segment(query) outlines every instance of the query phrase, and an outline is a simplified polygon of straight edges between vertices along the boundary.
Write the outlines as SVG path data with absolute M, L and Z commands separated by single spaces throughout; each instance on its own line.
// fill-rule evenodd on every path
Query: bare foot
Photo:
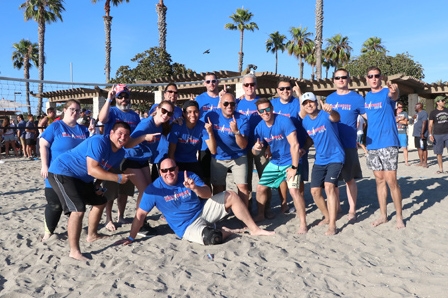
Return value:
M 80 251 L 73 251 L 73 252 L 71 251 L 69 255 L 71 258 L 81 261 L 88 261 L 90 260 L 86 257 L 82 255 Z
M 329 224 L 329 220 L 325 218 L 321 220 L 318 224 L 318 226 L 326 225 Z
M 90 235 L 92 236 L 87 236 L 86 241 L 88 242 L 92 242 L 105 238 L 109 237 L 109 235 L 107 235 L 95 233 L 96 234 Z
M 356 221 L 357 215 L 356 217 L 356 213 L 350 212 L 347 214 L 347 217 L 348 221 Z
M 284 205 L 282 202 L 281 207 L 281 213 L 287 213 L 289 210 L 289 208 L 287 204 L 285 203 Z
M 51 233 L 45 232 L 41 240 L 41 242 L 44 242 L 50 238 L 53 234 Z
M 122 224 L 128 224 L 132 223 L 133 220 L 129 218 L 119 218 L 117 222 L 117 223 Z
M 381 217 L 379 218 L 370 224 L 374 227 L 375 227 L 388 222 L 387 218 Z
M 326 230 L 325 235 L 330 236 L 337 234 L 337 229 L 334 227 L 330 228 L 330 226 L 327 231 Z
M 258 214 L 257 216 L 253 218 L 254 222 L 260 222 L 266 219 L 264 215 L 265 214 Z
M 404 163 L 406 164 L 404 165 L 409 166 L 409 163 L 407 162 Z
M 250 231 L 250 234 L 253 236 L 267 236 L 274 235 L 275 233 L 275 231 L 267 231 L 260 228 L 258 228 L 258 229 L 254 231 Z
M 426 168 L 428 168 L 428 167 L 427 163 L 424 163 L 420 165 L 423 167 Z
M 297 233 L 298 234 L 306 234 L 308 230 L 307 226 L 305 225 L 301 225 L 298 230 Z
M 396 228 L 399 229 L 404 229 L 405 227 L 405 225 L 402 219 L 398 219 L 397 217 Z
M 116 231 L 116 227 L 114 223 L 111 221 L 110 221 L 105 225 L 107 226 L 105 226 L 107 230 L 112 231 Z

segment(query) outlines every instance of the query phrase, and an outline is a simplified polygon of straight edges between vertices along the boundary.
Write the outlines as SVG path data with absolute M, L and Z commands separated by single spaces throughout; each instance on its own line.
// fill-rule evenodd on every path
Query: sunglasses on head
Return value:
M 166 92 L 171 93 L 178 94 L 178 91 L 172 90 L 166 90 Z
M 126 93 L 122 94 L 124 93 L 120 94 L 121 95 L 115 97 L 118 99 L 121 99 L 126 98 L 124 99 L 129 99 L 129 95 Z
M 334 80 L 341 80 L 339 79 L 345 80 L 349 77 L 347 76 L 336 76 L 335 75 Z
M 245 87 L 249 87 L 250 86 L 251 87 L 255 87 L 256 84 L 254 83 L 244 83 L 243 86 Z
M 236 103 L 234 102 L 223 102 L 223 106 L 226 107 L 230 105 L 231 107 L 235 107 Z
M 375 77 L 376 78 L 380 78 L 381 74 L 376 74 L 372 75 L 367 75 L 368 78 L 371 79 Z
M 205 80 L 206 84 L 212 84 L 210 83 L 215 84 L 217 83 L 217 80 L 215 79 L 211 80 L 207 80 L 206 81 Z
M 279 90 L 282 91 L 286 90 L 289 91 L 291 90 L 291 87 L 289 86 L 287 87 L 278 87 Z
M 169 111 L 163 108 L 161 108 L 161 110 L 162 114 L 166 114 L 170 117 L 173 116 L 173 112 L 171 111 Z
M 258 111 L 261 115 L 262 114 L 265 112 L 269 113 L 270 111 L 271 113 L 271 107 L 268 107 L 264 109 L 258 109 Z
M 162 173 L 173 172 L 176 170 L 176 166 L 173 166 L 173 167 L 161 169 L 160 170 Z

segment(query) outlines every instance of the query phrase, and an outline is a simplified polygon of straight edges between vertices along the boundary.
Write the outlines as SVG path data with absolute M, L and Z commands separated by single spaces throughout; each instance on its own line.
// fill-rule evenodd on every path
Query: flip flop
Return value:
M 443 171 L 439 171 L 439 170 L 435 173 L 438 174 L 444 174 L 444 172 Z

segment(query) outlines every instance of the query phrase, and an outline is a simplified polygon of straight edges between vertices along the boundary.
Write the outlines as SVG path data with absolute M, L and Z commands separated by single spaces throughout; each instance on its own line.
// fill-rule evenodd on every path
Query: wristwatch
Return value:
M 293 165 L 291 165 L 291 168 L 295 170 L 296 169 L 297 169 L 299 168 Z
M 233 134 L 235 135 L 240 135 L 241 134 L 239 130 L 238 131 Z

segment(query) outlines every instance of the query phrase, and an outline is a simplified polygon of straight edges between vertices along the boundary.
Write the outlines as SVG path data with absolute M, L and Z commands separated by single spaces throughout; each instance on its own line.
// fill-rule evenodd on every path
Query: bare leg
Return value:
M 236 217 L 240 220 L 247 226 L 249 230 L 251 235 L 257 236 L 262 235 L 266 236 L 275 234 L 275 231 L 267 231 L 260 228 L 258 226 L 254 221 L 251 216 L 246 206 L 236 193 L 232 191 L 226 191 L 225 196 L 225 205 L 226 209 L 231 209 Z
M 238 194 L 239 196 L 243 201 L 247 208 L 248 208 L 249 204 L 249 196 L 250 192 L 248 186 L 248 184 L 236 184 L 236 185 L 238 189 Z
M 286 181 L 283 181 L 280 185 L 278 189 L 279 194 L 281 202 L 281 211 L 282 213 L 286 213 L 288 211 L 287 200 L 287 192 L 288 188 L 287 183 Z
M 289 190 L 291 195 L 293 199 L 294 205 L 296 209 L 297 215 L 300 221 L 300 225 L 299 227 L 298 234 L 303 234 L 307 233 L 308 230 L 306 220 L 306 213 L 305 202 L 304 198 L 299 189 L 295 188 L 290 188 Z
M 106 229 L 110 231 L 116 231 L 116 227 L 114 223 L 113 224 L 112 213 L 113 204 L 114 200 L 108 200 L 106 204 Z
M 139 193 L 137 198 L 136 205 L 136 210 L 138 209 L 141 199 L 146 188 L 152 181 L 149 169 L 149 167 L 143 167 L 145 168 L 135 169 L 129 168 L 124 171 L 124 173 L 129 174 L 133 174 L 135 175 L 130 177 L 131 182 L 137 187 Z
M 377 226 L 387 222 L 388 221 L 387 216 L 387 189 L 385 177 L 385 171 L 373 171 L 375 176 L 376 181 L 377 195 L 380 208 L 380 217 L 372 223 L 372 226 Z
M 92 206 L 90 212 L 89 211 L 88 225 L 88 229 L 87 242 L 93 242 L 102 238 L 106 237 L 106 235 L 98 234 L 98 227 L 100 219 L 106 204 L 102 204 L 104 205 L 98 205 Z
M 325 235 L 334 235 L 337 233 L 336 226 L 336 220 L 338 209 L 338 202 L 339 202 L 336 191 L 334 190 L 338 187 L 333 184 L 328 182 L 324 183 L 326 195 L 327 195 L 327 205 L 329 217 L 329 222 L 328 229 Z
M 357 185 L 355 179 L 352 179 L 352 180 L 346 183 L 346 187 L 348 200 L 349 205 L 348 220 L 355 220 L 356 218 L 356 213 L 357 193 Z
M 422 167 L 423 167 L 427 168 L 428 166 L 427 165 L 428 151 L 426 150 L 421 150 L 423 151 L 422 154 Z
M 323 214 L 324 218 L 319 224 L 319 225 L 328 224 L 329 222 L 329 214 L 325 200 L 322 195 L 321 188 L 319 187 L 315 187 L 311 188 L 311 193 L 314 201 L 321 212 Z
M 405 165 L 408 166 L 409 166 L 408 159 L 408 149 L 407 147 L 403 147 L 403 154 L 405 162 Z
M 405 228 L 405 225 L 403 220 L 402 211 L 402 197 L 401 192 L 396 175 L 397 175 L 397 171 L 385 171 L 384 176 L 389 187 L 393 201 L 396 212 L 396 228 L 399 229 Z
M 254 219 L 256 222 L 261 221 L 265 219 L 265 210 L 266 204 L 268 200 L 268 188 L 269 187 L 258 184 L 257 187 L 256 196 L 257 204 L 258 208 L 257 215 Z
M 125 194 L 119 194 L 117 200 L 118 218 L 117 222 L 123 224 L 127 223 L 124 217 L 125 209 L 127 204 L 128 196 Z
M 68 221 L 68 230 L 67 228 L 70 251 L 69 256 L 72 258 L 83 261 L 89 260 L 81 254 L 79 243 L 82 226 L 82 223 L 84 212 L 71 212 Z
M 439 170 L 439 171 L 443 173 L 443 159 L 442 154 L 437 154 L 437 159 Z
M 418 151 L 419 160 L 419 164 L 416 165 L 418 166 L 422 166 L 423 162 L 423 150 L 419 148 Z

